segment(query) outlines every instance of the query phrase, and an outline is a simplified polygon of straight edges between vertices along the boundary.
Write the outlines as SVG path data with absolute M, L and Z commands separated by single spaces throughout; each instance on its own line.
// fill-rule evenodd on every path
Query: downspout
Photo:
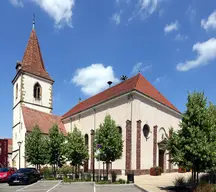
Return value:
M 93 181 L 95 181 L 95 156 L 94 145 L 93 147 Z M 94 107 L 93 111 L 94 109 L 94 130 L 93 137 L 95 141 L 95 137 L 96 123 L 96 110 Z M 92 143 L 94 144 L 94 142 Z
M 132 121 L 133 117 L 132 119 L 133 115 L 133 98 L 132 91 L 130 95 L 131 101 L 131 118 L 130 116 L 131 124 L 131 130 L 132 128 Z
M 72 132 L 72 117 L 70 117 L 70 132 Z

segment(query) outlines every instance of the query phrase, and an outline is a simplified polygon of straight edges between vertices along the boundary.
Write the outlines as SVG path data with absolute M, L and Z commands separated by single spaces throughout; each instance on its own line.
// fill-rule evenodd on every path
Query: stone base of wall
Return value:
M 168 169 L 167 168 L 166 173 L 169 173 L 178 172 L 178 169 L 171 169 L 173 170 Z
M 127 173 L 132 173 L 133 171 L 134 175 L 138 176 L 139 175 L 149 175 L 150 173 L 150 169 L 142 169 L 138 170 L 125 170 L 125 175 L 129 174 Z M 111 174 L 111 171 L 113 171 L 117 173 L 117 175 L 122 175 L 122 170 L 120 169 L 111 169 L 113 170 L 108 170 L 108 174 Z M 174 169 L 170 170 L 168 169 L 163 173 L 167 173 L 178 172 L 178 169 Z M 103 173 L 103 168 L 102 170 L 101 168 L 100 173 L 102 176 L 104 172 L 104 175 L 106 175 L 106 171 L 105 168 Z M 95 169 L 95 174 L 99 174 L 99 169 Z M 94 171 L 90 170 L 87 172 L 91 173 Z

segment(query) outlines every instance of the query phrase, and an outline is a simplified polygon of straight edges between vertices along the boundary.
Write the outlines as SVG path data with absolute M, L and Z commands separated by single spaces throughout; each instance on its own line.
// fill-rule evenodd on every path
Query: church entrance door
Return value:
M 162 174 L 164 171 L 164 157 L 165 151 L 164 150 L 160 150 L 159 148 L 159 167 L 163 168 L 162 169 Z

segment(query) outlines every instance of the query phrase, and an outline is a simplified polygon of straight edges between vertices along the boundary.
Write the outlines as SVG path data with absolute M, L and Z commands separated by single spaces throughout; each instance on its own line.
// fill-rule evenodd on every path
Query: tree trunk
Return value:
M 108 179 L 108 174 L 109 162 L 106 162 L 106 169 L 107 181 Z
M 55 178 L 56 176 L 56 164 L 54 164 L 53 167 L 53 172 Z
M 193 181 L 194 175 L 194 169 L 192 167 L 192 181 L 194 184 L 194 179 Z
M 197 177 L 196 175 L 197 183 L 198 185 L 199 181 L 199 171 L 197 171 Z

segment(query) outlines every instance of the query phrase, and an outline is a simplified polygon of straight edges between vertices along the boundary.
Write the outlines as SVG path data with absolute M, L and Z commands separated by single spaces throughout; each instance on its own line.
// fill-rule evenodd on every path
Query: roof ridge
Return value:
M 88 98 L 75 105 L 75 106 L 79 105 L 88 100 L 98 95 L 99 95 L 104 92 L 114 88 L 117 86 L 119 86 L 119 85 L 124 83 L 130 80 L 136 76 L 138 76 L 136 75 L 134 76 L 133 76 L 126 80 L 118 83 L 113 86 L 109 87 L 106 89 L 92 96 L 91 96 Z
M 119 83 L 114 86 L 110 87 L 109 88 L 102 91 L 98 93 L 75 105 L 68 111 L 63 115 L 62 114 L 62 119 L 66 118 L 69 115 L 67 115 L 72 109 L 77 108 L 85 104 L 86 103 L 87 103 L 96 98 L 107 94 L 109 95 L 109 99 L 110 99 L 120 94 L 120 93 L 117 93 L 110 95 L 109 94 L 111 92 L 119 87 L 123 87 L 125 86 L 129 88 L 121 90 L 121 93 L 126 93 L 127 92 L 130 90 L 131 90 L 135 89 L 136 85 L 136 82 L 135 85 L 133 81 L 137 82 L 138 75 L 139 74 L 135 75 L 126 80 Z M 95 103 L 93 104 L 95 105 L 91 105 L 91 107 L 104 101 L 102 100 L 103 101 L 99 101 Z M 132 81 L 132 85 L 131 83 Z
M 137 86 L 140 78 L 140 76 L 142 76 L 140 73 L 140 72 L 135 76 L 137 76 L 137 80 L 134 88 L 135 90 Z

